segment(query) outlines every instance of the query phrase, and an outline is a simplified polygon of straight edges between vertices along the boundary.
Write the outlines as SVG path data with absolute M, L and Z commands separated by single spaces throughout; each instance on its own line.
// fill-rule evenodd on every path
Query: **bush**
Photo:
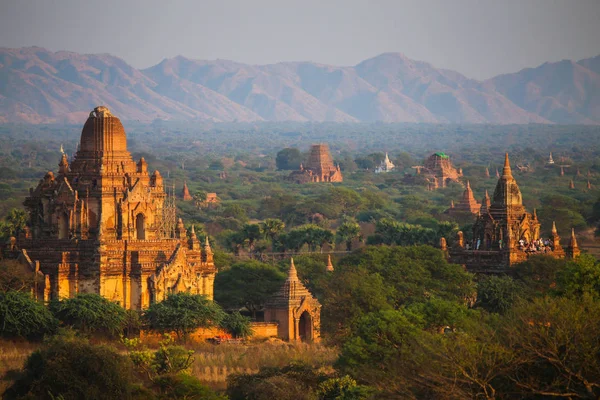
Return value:
M 88 334 L 99 333 L 111 336 L 117 336 L 123 332 L 127 318 L 127 313 L 119 304 L 112 302 L 97 294 L 80 294 L 73 298 L 51 303 L 51 309 L 53 313 L 61 322 L 82 332 Z
M 340 378 L 331 378 L 319 384 L 318 390 L 319 400 L 361 400 L 370 398 L 371 390 L 367 387 L 357 385 L 356 381 L 347 375 Z
M 250 318 L 246 317 L 242 315 L 238 311 L 226 315 L 223 319 L 221 323 L 221 327 L 231 334 L 233 337 L 238 338 L 240 337 L 245 338 L 251 336 L 253 333 L 250 323 Z
M 144 314 L 144 318 L 151 329 L 164 333 L 175 332 L 178 338 L 186 340 L 188 335 L 198 328 L 204 328 L 219 325 L 224 316 L 222 309 L 215 303 L 201 295 L 194 295 L 186 293 L 171 294 L 166 300 L 161 302 L 152 304 Z
M 312 400 L 316 398 L 316 389 L 319 383 L 324 380 L 324 376 L 308 365 L 297 363 L 293 363 L 282 368 L 261 368 L 257 374 L 240 374 L 228 376 L 227 394 L 231 400 Z
M 0 335 L 8 338 L 21 337 L 29 339 L 40 339 L 44 334 L 53 333 L 57 326 L 57 322 L 48 309 L 42 304 L 33 299 L 28 293 L 12 291 L 0 293 Z
M 226 400 L 226 397 L 219 395 L 204 385 L 195 377 L 185 374 L 170 374 L 158 377 L 154 382 L 154 388 L 161 400 L 174 400 L 178 399 L 195 400 Z
M 175 346 L 170 335 L 165 335 L 165 339 L 159 343 L 159 350 L 153 351 L 146 349 L 139 349 L 140 345 L 140 341 L 138 338 L 132 339 L 123 338 L 123 343 L 128 349 L 130 358 L 137 369 L 151 381 L 155 381 L 160 375 L 169 374 L 178 374 L 188 371 L 194 361 L 193 354 L 194 350 L 188 350 L 181 346 Z
M 46 348 L 36 351 L 29 356 L 25 363 L 23 372 L 18 376 L 12 386 L 8 388 L 4 394 L 3 399 L 48 399 L 61 398 L 65 400 L 86 399 L 92 400 L 97 399 L 132 399 L 138 389 L 135 383 L 132 365 L 128 358 L 105 346 L 94 346 L 83 340 L 66 339 L 61 337 L 51 340 Z

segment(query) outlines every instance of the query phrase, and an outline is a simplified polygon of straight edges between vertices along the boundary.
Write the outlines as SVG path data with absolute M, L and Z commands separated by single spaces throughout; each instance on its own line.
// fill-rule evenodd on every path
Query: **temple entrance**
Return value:
M 69 218 L 67 214 L 63 213 L 59 216 L 58 221 L 58 238 L 61 239 L 68 239 L 69 237 Z
M 136 236 L 137 240 L 145 240 L 145 216 L 141 213 L 136 216 Z
M 310 315 L 306 310 L 301 315 L 299 322 L 299 337 L 302 342 L 312 342 L 312 319 Z

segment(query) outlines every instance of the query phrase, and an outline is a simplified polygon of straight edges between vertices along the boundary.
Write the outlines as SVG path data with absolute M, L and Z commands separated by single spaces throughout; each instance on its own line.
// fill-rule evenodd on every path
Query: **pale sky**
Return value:
M 66 50 L 84 53 L 110 53 L 123 59 L 136 68 L 150 67 L 163 59 L 181 55 L 194 59 L 228 59 L 251 64 L 263 64 L 284 61 L 311 61 L 336 65 L 353 65 L 384 52 L 400 52 L 413 59 L 430 62 L 436 67 L 452 69 L 472 78 L 481 79 L 538 65 L 546 61 L 587 58 L 600 54 L 600 0 L 422 0 L 418 1 L 386 0 L 226 0 L 208 1 L 102 0 L 98 1 L 68 0 L 2 0 L 0 7 L 0 47 L 41 46 L 53 51 Z

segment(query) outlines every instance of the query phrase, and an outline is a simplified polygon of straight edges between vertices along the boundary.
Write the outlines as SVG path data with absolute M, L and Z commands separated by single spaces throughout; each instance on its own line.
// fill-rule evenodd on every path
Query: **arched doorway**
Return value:
M 312 342 L 312 319 L 310 315 L 306 310 L 300 315 L 299 326 L 299 337 L 302 342 Z
M 141 213 L 136 216 L 136 234 L 137 240 L 145 240 L 145 216 Z
M 61 239 L 68 239 L 69 237 L 69 217 L 66 213 L 62 213 L 59 215 L 58 222 L 58 238 Z

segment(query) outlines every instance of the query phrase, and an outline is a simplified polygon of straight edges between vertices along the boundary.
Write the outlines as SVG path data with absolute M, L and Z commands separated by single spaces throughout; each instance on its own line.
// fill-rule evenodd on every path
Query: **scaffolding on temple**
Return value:
M 177 220 L 176 215 L 175 190 L 175 185 L 173 185 L 170 192 L 166 187 L 166 196 L 163 205 L 162 213 L 162 217 L 159 222 L 158 230 L 159 232 L 160 238 L 170 238 L 175 237 L 175 229 Z

